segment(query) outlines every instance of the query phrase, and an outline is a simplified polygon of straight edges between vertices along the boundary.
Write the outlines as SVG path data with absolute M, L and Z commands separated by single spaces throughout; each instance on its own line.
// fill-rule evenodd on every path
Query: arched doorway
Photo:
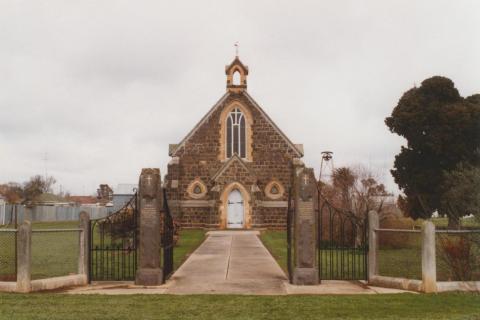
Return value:
M 227 207 L 227 228 L 244 228 L 244 216 L 245 218 L 244 209 L 245 211 L 243 197 L 241 193 L 238 189 L 233 189 L 229 194 L 228 198 Z

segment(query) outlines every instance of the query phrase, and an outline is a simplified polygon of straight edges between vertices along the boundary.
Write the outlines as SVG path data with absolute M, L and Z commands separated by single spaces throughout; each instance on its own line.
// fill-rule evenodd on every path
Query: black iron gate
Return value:
M 287 266 L 289 279 L 290 283 L 292 282 L 293 270 L 293 253 L 292 255 L 293 249 L 293 226 L 294 210 L 292 202 L 291 190 L 290 188 L 288 196 L 287 219 Z
M 173 262 L 174 244 L 174 235 L 175 231 L 173 218 L 170 212 L 167 199 L 166 190 L 164 189 L 163 193 L 164 207 L 163 224 L 162 237 L 163 263 L 163 273 L 164 283 L 168 279 L 173 272 L 174 268 Z
M 124 207 L 104 218 L 90 221 L 89 281 L 116 281 L 135 280 L 137 268 L 137 250 L 138 222 L 139 216 L 138 209 L 139 207 L 137 193 L 135 194 Z M 163 210 L 161 231 L 161 240 L 163 279 L 164 281 L 170 277 L 174 270 L 174 238 L 175 232 L 174 221 L 169 209 L 166 193 L 164 189 L 163 194 Z
M 347 211 L 336 208 L 319 194 L 318 225 L 318 255 L 319 279 L 324 280 L 367 280 L 368 274 L 368 244 L 367 235 L 368 221 L 367 217 L 359 216 Z
M 109 281 L 134 280 L 137 268 L 137 231 L 138 219 L 137 192 L 124 207 L 104 218 L 90 221 L 89 281 Z

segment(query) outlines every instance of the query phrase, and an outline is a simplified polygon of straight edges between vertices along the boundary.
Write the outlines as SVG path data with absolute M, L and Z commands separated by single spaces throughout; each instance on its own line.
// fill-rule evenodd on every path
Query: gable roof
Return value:
M 247 172 L 251 172 L 250 171 L 242 159 L 235 153 L 229 160 L 225 162 L 221 168 L 213 175 L 211 179 L 214 181 L 219 177 L 232 165 L 236 162 L 238 162 Z
M 91 196 L 70 196 L 66 199 L 70 202 L 74 202 L 80 204 L 97 204 L 99 201 L 100 200 L 95 197 Z
M 248 99 L 260 112 L 266 119 L 269 124 L 274 128 L 293 150 L 295 150 L 300 157 L 303 157 L 303 152 L 304 151 L 299 149 L 296 144 L 293 144 L 290 140 L 280 129 L 273 121 L 268 115 L 258 104 L 245 90 L 243 93 Z M 302 148 L 303 150 L 303 145 L 302 144 Z
M 240 66 L 244 71 L 246 76 L 247 74 L 248 76 L 248 66 L 244 65 L 241 61 L 237 55 L 234 60 L 228 65 L 225 68 L 225 73 L 228 74 L 232 68 L 236 67 L 234 66 Z
M 194 134 L 207 120 L 222 104 L 231 94 L 230 92 L 226 92 L 208 112 L 197 124 L 184 138 L 181 142 L 175 145 L 170 145 L 169 156 L 175 156 L 176 154 Z M 296 153 L 299 157 L 303 157 L 303 146 L 299 149 L 299 145 L 293 144 L 290 140 L 279 128 L 260 106 L 256 102 L 246 91 L 241 92 L 247 99 L 260 113 L 275 130 Z

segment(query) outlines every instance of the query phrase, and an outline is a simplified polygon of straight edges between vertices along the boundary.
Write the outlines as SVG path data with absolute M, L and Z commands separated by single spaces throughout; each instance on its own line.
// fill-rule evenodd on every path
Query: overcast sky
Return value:
M 387 130 L 384 121 L 405 91 L 430 76 L 441 75 L 451 78 L 463 97 L 480 92 L 480 1 L 231 1 L 41 1 L 16 1 L 0 0 L 0 182 L 25 181 L 32 175 L 45 173 L 45 167 L 57 179 L 56 192 L 61 187 L 75 194 L 92 194 L 100 183 L 136 183 L 141 167 L 159 167 L 164 175 L 168 161 L 168 143 L 178 143 L 225 92 L 224 66 L 234 59 L 234 42 L 240 41 L 240 59 L 249 66 L 248 91 L 294 143 L 304 143 L 306 165 L 319 169 L 321 150 L 333 150 L 335 167 L 361 163 L 377 171 L 391 189 L 396 190 L 389 172 L 395 155 L 404 141 Z

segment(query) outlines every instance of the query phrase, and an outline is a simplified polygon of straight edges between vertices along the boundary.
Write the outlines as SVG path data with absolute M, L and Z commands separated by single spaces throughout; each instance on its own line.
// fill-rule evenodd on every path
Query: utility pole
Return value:
M 48 171 L 47 167 L 48 157 L 47 151 L 46 153 L 45 151 L 43 159 L 44 161 L 45 178 L 45 182 L 47 181 L 48 177 Z

